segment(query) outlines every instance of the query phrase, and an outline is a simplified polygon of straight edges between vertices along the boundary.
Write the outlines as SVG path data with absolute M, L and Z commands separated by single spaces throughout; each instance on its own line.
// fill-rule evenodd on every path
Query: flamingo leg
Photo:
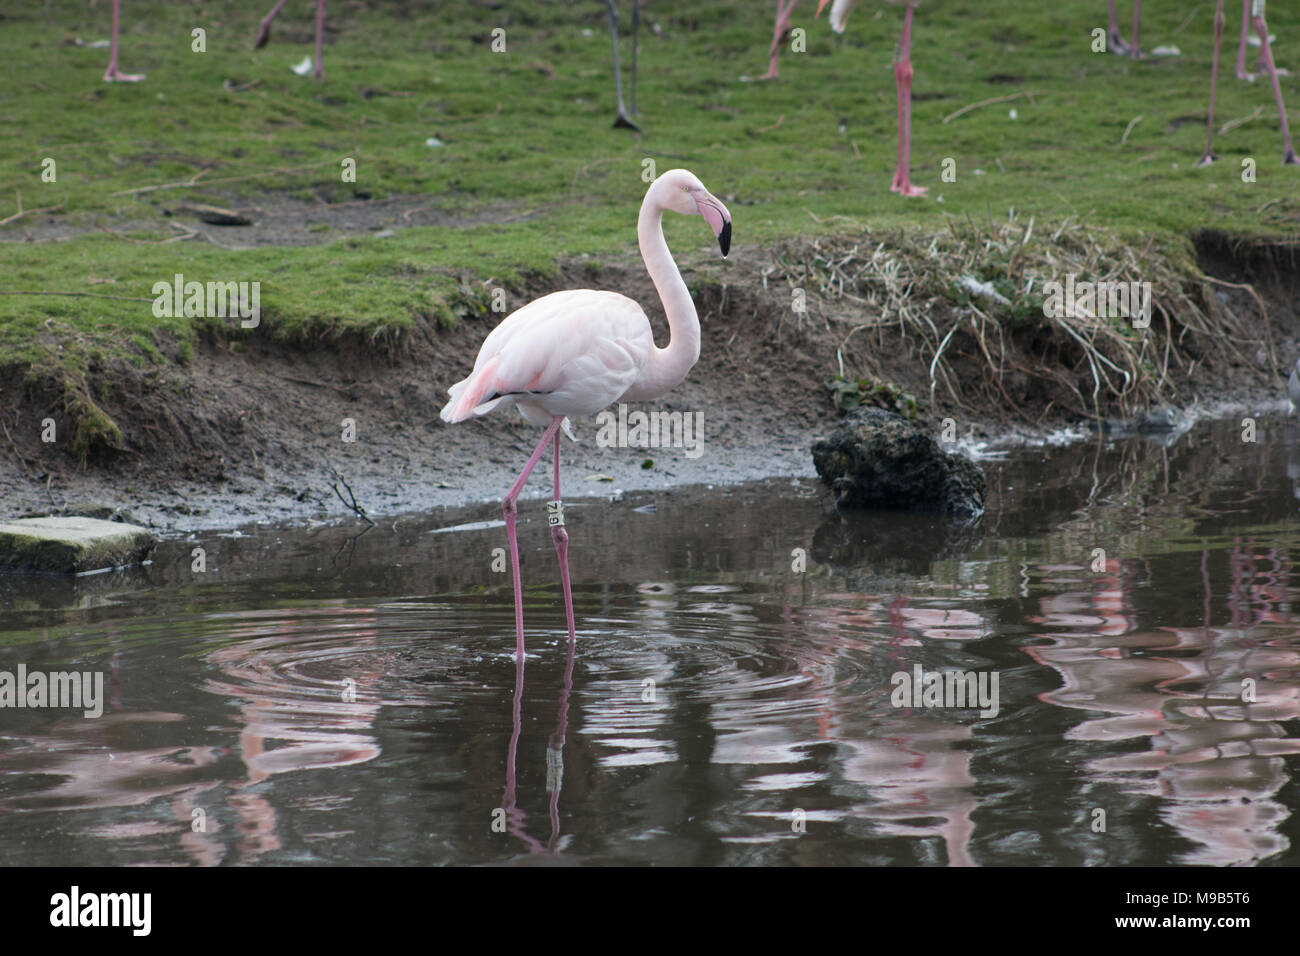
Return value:
M 613 127 L 630 129 L 640 132 L 640 127 L 630 119 L 623 98 L 618 49 L 617 22 L 617 14 L 614 0 L 606 0 L 610 27 L 617 106 L 617 112 Z
M 575 624 L 568 559 L 568 536 L 564 524 L 560 482 L 561 456 L 561 433 L 557 430 L 554 436 L 554 500 L 548 508 L 548 517 L 551 523 L 551 531 L 559 562 L 570 644 L 576 640 Z
M 317 0 L 316 25 L 316 54 L 313 75 L 316 79 L 324 79 L 323 60 L 323 30 L 325 14 L 325 0 Z
M 522 662 L 524 654 L 523 608 L 520 568 L 516 529 L 517 512 L 516 503 L 529 475 L 540 459 L 551 439 L 556 436 L 564 416 L 555 416 L 520 475 L 503 500 L 503 515 L 507 530 L 513 578 L 517 643 L 517 660 Z
M 1120 37 L 1115 4 L 1115 0 L 1108 0 L 1109 24 L 1107 35 L 1109 51 L 1119 55 L 1127 54 L 1129 50 L 1127 43 Z
M 282 8 L 285 4 L 286 0 L 278 0 L 272 9 L 263 19 L 260 24 L 259 31 L 254 44 L 254 49 L 260 49 L 268 43 L 270 36 L 271 24 Z
M 637 59 L 639 27 L 639 0 L 633 0 L 632 30 L 633 34 L 633 44 L 630 89 L 630 112 L 634 115 L 638 114 L 636 102 Z
M 1245 62 L 1248 36 L 1250 28 L 1250 14 L 1251 0 L 1242 0 L 1242 20 L 1235 73 L 1237 78 L 1241 80 L 1249 80 L 1254 79 L 1246 69 Z
M 120 8 L 120 0 L 113 0 L 111 20 L 112 20 L 110 61 L 103 78 L 107 82 L 139 82 L 145 79 L 145 74 L 125 74 L 120 72 L 118 64 Z
M 1141 58 L 1140 49 L 1138 43 L 1140 12 L 1140 0 L 1134 0 L 1132 35 L 1132 43 L 1126 42 L 1120 35 L 1114 0 L 1108 0 L 1109 22 L 1107 37 L 1109 51 L 1118 55 L 1129 55 L 1135 58 Z
M 910 182 L 911 89 L 913 73 L 910 57 L 911 31 L 914 9 L 910 3 L 906 8 L 904 24 L 900 45 L 900 55 L 895 67 L 898 102 L 898 121 L 899 133 L 897 167 L 890 189 L 906 197 L 922 196 L 927 192 L 926 188 L 913 186 Z
M 777 12 L 775 21 L 773 38 L 769 53 L 769 71 L 759 79 L 773 79 L 778 78 L 778 63 L 780 50 L 784 39 L 791 29 L 790 17 L 797 0 L 790 0 L 789 4 L 784 4 L 782 0 L 777 0 Z
M 1276 102 L 1279 110 L 1280 122 L 1283 138 L 1283 165 L 1300 165 L 1300 160 L 1293 149 L 1287 116 L 1281 92 L 1276 68 L 1271 53 L 1268 37 L 1268 29 L 1265 18 L 1265 0 L 1257 0 L 1252 21 L 1261 42 L 1261 61 L 1270 78 Z
M 1211 85 L 1207 126 L 1207 139 L 1205 151 L 1194 167 L 1199 168 L 1206 167 L 1218 160 L 1212 150 L 1217 82 L 1221 41 L 1225 24 L 1223 8 L 1223 0 L 1217 0 L 1214 21 L 1214 47 L 1212 61 Z

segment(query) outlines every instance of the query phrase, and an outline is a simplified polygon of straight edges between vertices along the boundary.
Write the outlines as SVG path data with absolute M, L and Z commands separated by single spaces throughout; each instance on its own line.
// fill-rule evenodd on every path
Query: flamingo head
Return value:
M 656 179 L 654 188 L 661 190 L 663 208 L 685 215 L 700 215 L 712 227 L 724 258 L 728 255 L 731 237 L 731 216 L 725 205 L 708 191 L 694 174 L 684 169 L 674 169 L 664 173 Z

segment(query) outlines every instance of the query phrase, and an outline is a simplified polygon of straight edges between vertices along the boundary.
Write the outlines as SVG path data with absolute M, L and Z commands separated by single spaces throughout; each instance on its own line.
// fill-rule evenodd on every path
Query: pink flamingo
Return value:
M 1270 78 L 1280 118 L 1284 152 L 1282 165 L 1300 165 L 1300 160 L 1294 151 L 1276 68 L 1272 57 L 1268 39 L 1268 29 L 1265 17 L 1265 0 L 1245 0 L 1250 6 L 1250 19 L 1261 42 L 1260 62 Z M 1204 153 L 1195 165 L 1199 167 L 1209 166 L 1218 159 L 1212 152 L 1215 104 L 1221 40 L 1225 24 L 1223 0 L 1217 0 L 1214 22 L 1215 35 L 1207 130 L 1207 143 Z M 1245 32 L 1239 46 L 1238 68 L 1239 76 L 1244 67 Z
M 788 4 L 780 0 L 776 0 L 777 11 L 775 21 L 773 38 L 769 54 L 770 61 L 768 71 L 759 79 L 778 79 L 778 64 L 780 49 L 786 36 L 790 33 L 791 27 L 790 17 L 797 0 L 789 0 Z
M 906 197 L 923 196 L 927 191 L 926 187 L 913 186 L 910 181 L 911 93 L 913 70 L 910 59 L 911 31 L 914 9 L 919 3 L 902 0 L 885 0 L 890 3 L 905 6 L 904 23 L 895 68 L 898 103 L 898 156 L 896 170 L 890 189 Z M 829 18 L 832 29 L 837 33 L 843 33 L 848 15 L 858 0 L 834 0 Z M 831 0 L 820 0 L 817 16 Z
M 323 60 L 323 30 L 325 10 L 325 0 L 316 0 L 316 53 L 312 74 L 315 79 L 324 79 Z M 265 18 L 261 21 L 258 34 L 254 44 L 254 49 L 260 49 L 266 45 L 270 38 L 271 24 L 287 0 L 278 0 Z
M 559 562 L 570 640 L 574 640 L 574 617 L 560 487 L 560 428 L 573 438 L 567 415 L 591 415 L 613 402 L 655 399 L 683 381 L 700 355 L 700 326 L 694 304 L 663 236 L 663 211 L 702 216 L 715 232 L 724 258 L 730 249 L 731 217 L 725 206 L 690 171 L 674 169 L 658 177 L 646 192 L 638 218 L 638 238 L 643 260 L 663 304 L 671 335 L 667 348 L 657 348 L 646 312 L 632 299 L 609 291 L 573 290 L 552 293 L 534 301 L 506 317 L 485 339 L 470 376 L 448 388 L 450 400 L 440 413 L 445 422 L 460 422 L 513 404 L 530 424 L 547 425 L 544 435 L 502 502 L 513 572 L 518 660 L 524 655 L 523 609 L 516 527 L 516 499 L 549 442 L 554 441 L 554 498 L 547 510 Z
M 118 63 L 120 0 L 112 0 L 112 24 L 110 61 L 103 78 L 107 82 L 139 82 L 145 79 L 145 74 L 124 74 L 119 69 Z

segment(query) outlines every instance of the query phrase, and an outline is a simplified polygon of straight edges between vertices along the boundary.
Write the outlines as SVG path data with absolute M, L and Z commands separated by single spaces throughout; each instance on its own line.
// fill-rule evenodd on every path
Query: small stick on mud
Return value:
M 0 429 L 3 429 L 5 436 L 9 443 L 14 453 L 23 469 L 24 473 L 31 477 L 31 473 L 27 466 L 27 460 L 18 450 L 4 422 L 0 419 Z
M 50 500 L 52 508 L 57 512 L 62 512 L 66 507 L 66 503 L 61 507 L 55 500 L 52 490 L 52 482 L 54 477 L 52 473 L 46 473 L 46 479 L 45 490 Z
M 209 170 L 205 169 L 189 180 L 154 185 L 116 192 L 111 196 L 136 195 L 161 190 L 190 188 L 245 181 L 285 173 L 297 172 L 326 165 L 338 165 L 339 160 L 328 160 L 320 162 L 292 167 L 278 167 L 249 175 L 198 182 L 199 176 L 205 175 Z
M 370 526 L 373 527 L 377 524 L 370 518 L 363 507 L 359 505 L 349 484 L 336 468 L 331 465 L 330 470 L 335 481 L 330 482 L 331 488 L 342 503 L 351 511 Z M 347 492 L 348 497 L 344 498 L 339 488 L 340 483 Z
M 53 206 L 37 208 L 38 209 L 23 210 L 21 200 L 21 191 L 16 191 L 17 212 L 14 214 L 4 219 L 0 219 L 0 226 L 13 222 L 25 216 L 48 211 L 53 211 L 62 208 L 64 202 Z

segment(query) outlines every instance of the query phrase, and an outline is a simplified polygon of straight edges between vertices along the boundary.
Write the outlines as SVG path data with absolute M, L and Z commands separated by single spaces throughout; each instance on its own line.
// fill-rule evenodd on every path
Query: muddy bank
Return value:
M 951 292 L 951 277 L 925 274 L 925 257 L 888 259 L 905 245 L 891 236 L 846 238 L 861 267 L 853 274 L 841 247 L 831 252 L 822 240 L 773 250 L 737 249 L 726 266 L 681 264 L 700 312 L 703 352 L 688 380 L 648 410 L 703 415 L 703 441 L 694 448 L 598 448 L 595 421 L 575 422 L 579 443 L 565 445 L 565 498 L 774 476 L 813 477 L 810 443 L 837 420 L 827 380 L 838 373 L 894 383 L 917 399 L 919 421 L 937 428 L 950 418 L 959 438 L 1027 437 L 1156 404 L 1236 403 L 1262 411 L 1276 404 L 1282 369 L 1300 349 L 1294 248 L 1206 234 L 1194 243 L 1203 280 L 1190 279 L 1175 297 L 1158 289 L 1149 352 L 1170 356 L 1156 389 L 1094 394 L 1097 362 L 1126 360 L 1099 338 L 1094 354 L 1074 345 L 1067 332 L 1014 316 L 1001 321 L 989 305 Z M 178 531 L 289 519 L 334 519 L 349 513 L 334 487 L 374 517 L 500 499 L 540 435 L 513 411 L 450 427 L 437 418 L 448 386 L 465 375 L 498 315 L 488 313 L 443 329 L 424 319 L 385 342 L 350 337 L 287 346 L 258 329 L 244 338 L 208 337 L 189 355 L 175 343 L 159 341 L 168 366 L 142 369 L 128 363 L 93 369 L 77 388 L 18 365 L 0 370 L 0 498 L 5 516 L 84 510 L 121 511 L 139 523 Z M 662 346 L 668 333 L 653 289 L 638 258 L 609 265 L 564 264 L 558 276 L 517 291 L 526 299 L 562 288 L 617 288 L 645 305 Z M 1192 303 L 1201 322 L 1241 330 L 1219 341 L 1159 305 L 1174 300 Z M 896 304 L 944 335 L 941 350 L 892 311 Z M 538 468 L 527 494 L 549 495 L 549 469 Z M 795 288 L 803 291 L 804 311 L 792 309 Z M 838 265 L 817 274 L 819 255 Z M 1006 267 L 1010 282 L 1020 281 L 1014 261 Z M 41 441 L 52 418 L 56 441 Z

